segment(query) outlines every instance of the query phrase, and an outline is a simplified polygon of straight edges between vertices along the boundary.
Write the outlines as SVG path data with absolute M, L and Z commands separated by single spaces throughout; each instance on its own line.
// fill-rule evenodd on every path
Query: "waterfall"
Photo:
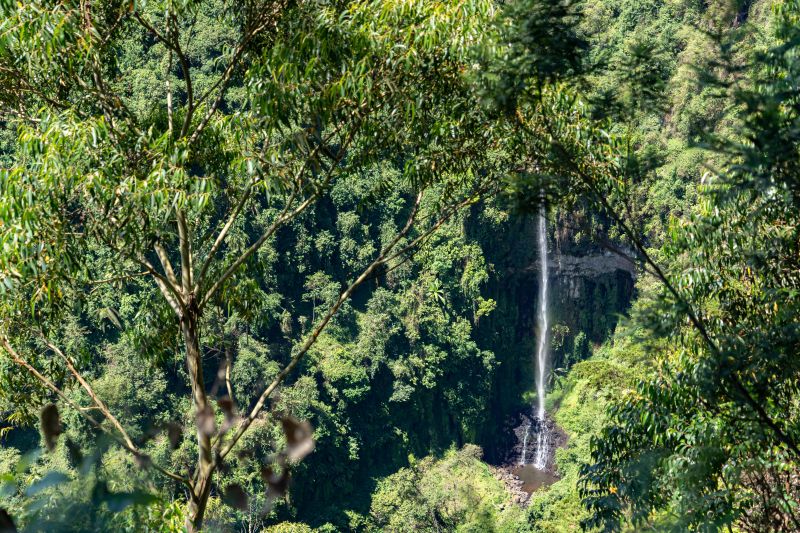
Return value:
M 538 336 L 536 360 L 536 377 L 537 403 L 533 415 L 534 419 L 526 424 L 522 445 L 520 464 L 522 466 L 526 465 L 527 451 L 530 430 L 535 427 L 537 433 L 536 442 L 536 451 L 533 466 L 540 471 L 546 469 L 551 444 L 551 440 L 545 412 L 545 390 L 546 386 L 548 348 L 547 343 L 548 322 L 547 311 L 548 275 L 547 239 L 545 211 L 543 207 L 538 216 L 538 240 L 540 261 L 541 265 L 540 272 L 541 277 L 540 284 L 538 310 Z
M 526 463 L 526 459 L 527 443 L 530 431 L 531 425 L 530 423 L 526 425 L 525 430 L 522 447 L 522 453 L 520 463 L 521 466 L 524 466 Z
M 536 454 L 534 462 L 534 467 L 540 470 L 546 469 L 549 452 L 549 433 L 544 420 L 541 420 L 539 427 L 539 431 L 537 435 L 537 443 Z
M 541 275 L 539 297 L 539 335 L 537 353 L 537 372 L 536 376 L 537 402 L 536 416 L 538 423 L 538 429 L 536 453 L 534 465 L 537 469 L 544 469 L 549 455 L 549 438 L 545 415 L 545 393 L 547 370 L 547 359 L 548 355 L 547 342 L 548 321 L 547 316 L 548 270 L 546 222 L 544 207 L 538 215 L 539 234 L 538 239 L 540 260 L 541 266 L 540 271 Z

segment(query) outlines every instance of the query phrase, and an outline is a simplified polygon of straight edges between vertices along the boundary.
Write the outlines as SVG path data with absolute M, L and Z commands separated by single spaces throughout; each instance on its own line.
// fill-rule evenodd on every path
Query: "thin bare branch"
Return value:
M 168 64 L 165 76 L 166 96 L 167 109 L 168 129 L 170 139 L 172 138 L 174 129 L 173 120 L 173 107 L 171 81 L 171 75 L 173 60 L 173 51 L 169 49 L 168 56 Z
M 130 449 L 137 449 L 127 432 L 115 416 L 111 412 L 102 399 L 98 397 L 89 383 L 77 370 L 68 357 L 56 346 L 47 339 L 41 331 L 40 333 L 41 338 L 46 345 L 64 361 L 69 370 L 89 395 L 92 400 L 105 417 L 111 422 L 120 434 Z
M 107 429 L 83 408 L 68 398 L 64 392 L 60 389 L 50 380 L 24 359 L 17 353 L 11 345 L 7 337 L 3 336 L 0 339 L 0 344 L 3 348 L 10 356 L 14 363 L 24 368 L 32 375 L 61 398 L 64 402 L 75 410 L 95 427 L 106 433 L 125 449 L 138 458 L 143 457 L 142 453 L 134 447 L 129 446 L 126 442 L 113 433 L 109 433 Z M 165 469 L 152 461 L 143 462 L 160 473 L 173 480 L 183 484 L 191 490 L 191 481 Z
M 199 107 L 214 91 L 218 91 L 217 96 L 190 137 L 189 144 L 194 143 L 199 137 L 207 126 L 210 120 L 223 101 L 233 74 L 250 41 L 270 25 L 275 25 L 275 20 L 269 15 L 276 16 L 282 8 L 280 5 L 275 7 L 272 14 L 262 13 L 263 20 L 259 25 L 247 31 L 237 46 L 223 74 L 198 100 L 197 106 Z
M 235 51 L 233 58 L 223 74 L 214 86 L 201 99 L 202 102 L 215 87 L 221 85 L 216 99 L 206 112 L 200 122 L 194 130 L 188 142 L 190 145 L 196 142 L 223 101 L 234 70 L 246 46 L 246 41 L 242 41 Z
M 151 263 L 145 257 L 141 257 L 137 259 L 148 271 L 153 278 L 157 286 L 168 303 L 178 317 L 184 317 L 186 310 L 186 306 L 179 288 L 157 271 Z
M 230 439 L 223 448 L 221 438 L 217 441 L 216 446 L 219 450 L 218 456 L 221 461 L 229 453 L 260 413 L 269 397 L 315 343 L 319 336 L 333 316 L 337 313 L 342 304 L 349 299 L 355 289 L 359 286 L 379 267 L 385 263 L 388 255 L 397 244 L 411 229 L 419 209 L 423 194 L 421 191 L 417 196 L 412 210 L 404 227 L 390 242 L 381 253 L 345 290 L 316 326 L 311 334 L 290 361 L 262 393 L 247 417 L 243 419 Z
M 212 262 L 215 255 L 218 251 L 240 212 L 244 207 L 248 199 L 252 196 L 252 192 L 259 179 L 254 178 L 253 181 L 249 182 L 242 196 L 217 236 L 196 280 L 195 289 L 195 293 L 198 293 Z M 293 177 L 292 182 L 299 184 L 302 176 L 308 167 L 309 162 L 315 160 L 325 144 L 342 130 L 346 122 L 342 122 L 328 134 L 322 142 L 317 144 L 313 150 L 308 154 L 300 168 Z
M 13 362 L 24 368 L 32 375 L 60 397 L 67 404 L 77 411 L 81 412 L 88 421 L 98 428 L 102 428 L 102 424 L 88 414 L 85 414 L 85 409 L 74 402 L 65 395 L 63 391 L 59 388 L 48 378 L 42 374 L 34 367 L 19 355 L 11 345 L 7 337 L 3 336 L 0 339 L 0 344 L 10 356 Z
M 199 306 L 201 310 L 219 289 L 235 272 L 246 261 L 286 222 L 294 218 L 307 208 L 312 202 L 315 197 L 313 195 L 307 199 L 295 209 L 290 212 L 288 210 L 294 202 L 297 191 L 295 190 L 290 196 L 284 209 L 281 213 L 263 234 L 244 252 L 240 255 L 228 269 L 221 275 L 204 295 Z
M 172 43 L 170 39 L 169 39 L 155 28 L 150 22 L 139 13 L 136 11 L 133 15 L 136 20 L 146 29 L 159 41 L 165 46 L 169 49 L 175 51 Z
M 179 288 L 182 286 L 175 274 L 174 269 L 166 251 L 162 244 L 156 241 L 154 248 L 164 270 L 167 279 L 175 288 Z
M 158 272 L 152 263 L 143 256 L 136 256 L 132 255 L 126 250 L 122 250 L 107 238 L 102 231 L 97 232 L 97 237 L 105 243 L 110 248 L 121 256 L 134 261 L 138 263 L 148 271 L 146 272 L 153 277 L 155 283 L 170 306 L 179 318 L 185 315 L 185 304 L 177 281 L 174 283 Z M 174 272 L 172 277 L 174 278 Z
M 215 255 L 221 246 L 229 231 L 241 211 L 251 195 L 253 184 L 252 180 L 246 188 L 239 201 L 231 213 L 228 219 L 216 238 L 209 252 L 207 257 L 202 266 L 199 274 L 197 278 L 194 290 L 198 292 L 200 286 L 203 282 Z
M 173 43 L 173 49 L 177 55 L 186 87 L 187 97 L 186 107 L 187 107 L 182 127 L 179 136 L 182 138 L 187 134 L 193 118 L 195 107 L 193 85 L 191 74 L 190 64 L 187 56 L 182 49 L 179 36 L 177 32 L 177 25 L 179 24 L 172 13 L 169 18 L 173 25 L 173 28 L 169 35 L 174 38 Z M 171 23 L 168 20 L 167 24 Z
M 188 58 L 183 51 L 180 42 L 179 36 L 177 33 L 177 24 L 172 14 L 168 15 L 166 23 L 167 25 L 167 31 L 166 35 L 162 33 L 140 13 L 136 12 L 133 15 L 136 20 L 170 51 L 175 53 L 178 59 L 186 86 L 187 96 L 187 110 L 181 130 L 180 137 L 185 136 L 191 123 L 193 115 L 194 108 L 193 86 L 190 71 L 190 64 Z M 169 27 L 170 23 L 175 26 L 171 29 Z
M 388 262 L 406 253 L 420 244 L 436 231 L 452 217 L 457 212 L 466 206 L 471 205 L 478 201 L 482 196 L 486 192 L 487 188 L 482 188 L 460 202 L 452 206 L 429 228 L 401 249 L 384 259 L 384 262 Z
M 231 378 L 231 373 L 233 362 L 233 355 L 229 346 L 225 350 L 226 365 L 225 372 L 225 381 L 227 393 L 231 402 L 235 407 L 235 400 Z
M 181 279 L 184 295 L 188 300 L 194 284 L 193 279 L 193 269 L 192 260 L 191 239 L 183 211 L 178 208 L 176 215 L 179 237 L 179 245 L 181 261 L 181 269 L 182 275 Z
M 234 262 L 215 282 L 202 298 L 199 306 L 201 310 L 219 289 L 236 271 L 246 261 L 281 227 L 287 222 L 295 218 L 309 207 L 320 195 L 328 185 L 346 150 L 354 138 L 358 128 L 354 127 L 340 148 L 336 158 L 331 164 L 324 179 L 318 185 L 315 191 L 294 210 L 290 210 L 298 193 L 298 189 L 293 190 L 283 210 L 261 237 L 239 256 Z M 298 182 L 315 151 L 305 159 L 295 178 Z

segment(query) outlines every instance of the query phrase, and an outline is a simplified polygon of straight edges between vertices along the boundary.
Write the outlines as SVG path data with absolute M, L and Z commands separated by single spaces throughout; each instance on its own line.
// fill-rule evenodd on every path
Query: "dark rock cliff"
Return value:
M 493 264 L 495 274 L 488 284 L 487 296 L 497 300 L 497 309 L 479 323 L 478 334 L 484 348 L 493 350 L 499 364 L 495 372 L 493 392 L 484 427 L 479 432 L 479 439 L 490 462 L 501 463 L 506 459 L 508 450 L 516 444 L 513 429 L 518 427 L 520 418 L 529 408 L 525 394 L 534 388 L 535 346 L 537 335 L 537 304 L 540 262 L 537 252 L 535 216 L 517 216 L 508 220 L 504 228 L 504 234 L 482 239 L 488 263 Z M 565 368 L 589 355 L 593 344 L 599 344 L 612 332 L 620 315 L 626 312 L 633 295 L 636 269 L 631 261 L 594 243 L 580 242 L 568 231 L 554 229 L 552 219 L 548 231 L 548 263 L 550 275 L 549 301 L 550 319 L 549 338 L 551 370 Z

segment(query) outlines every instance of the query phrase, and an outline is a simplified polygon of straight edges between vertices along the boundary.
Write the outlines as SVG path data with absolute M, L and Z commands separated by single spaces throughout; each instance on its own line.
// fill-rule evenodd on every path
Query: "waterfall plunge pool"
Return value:
M 512 469 L 512 473 L 519 478 L 522 483 L 521 489 L 525 492 L 530 494 L 543 487 L 548 486 L 561 479 L 548 470 L 536 468 L 533 464 L 524 464 L 516 467 Z

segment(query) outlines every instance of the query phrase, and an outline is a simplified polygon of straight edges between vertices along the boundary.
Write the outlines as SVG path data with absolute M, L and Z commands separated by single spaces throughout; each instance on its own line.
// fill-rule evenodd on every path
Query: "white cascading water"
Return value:
M 520 461 L 520 465 L 523 466 L 526 464 L 526 459 L 527 443 L 531 426 L 530 423 L 526 425 L 525 430 L 522 447 L 522 453 Z
M 538 471 L 546 468 L 549 455 L 550 437 L 546 421 L 545 404 L 545 393 L 547 370 L 547 333 L 548 329 L 547 310 L 548 277 L 546 219 L 544 208 L 538 215 L 538 239 L 541 267 L 540 272 L 541 276 L 540 283 L 538 316 L 539 328 L 539 335 L 537 347 L 536 374 L 537 402 L 535 417 L 535 421 L 537 428 L 536 452 L 533 465 Z M 534 423 L 529 423 L 525 426 L 520 463 L 521 467 L 526 465 L 528 439 Z
M 536 377 L 537 397 L 537 408 L 536 415 L 538 422 L 536 453 L 534 467 L 541 470 L 545 469 L 549 454 L 549 440 L 548 430 L 545 418 L 545 393 L 547 369 L 547 336 L 548 326 L 547 313 L 548 271 L 546 221 L 544 208 L 539 213 L 538 221 L 539 231 L 538 239 L 541 267 L 540 271 L 541 275 L 539 301 L 539 334 L 537 354 L 537 373 Z

